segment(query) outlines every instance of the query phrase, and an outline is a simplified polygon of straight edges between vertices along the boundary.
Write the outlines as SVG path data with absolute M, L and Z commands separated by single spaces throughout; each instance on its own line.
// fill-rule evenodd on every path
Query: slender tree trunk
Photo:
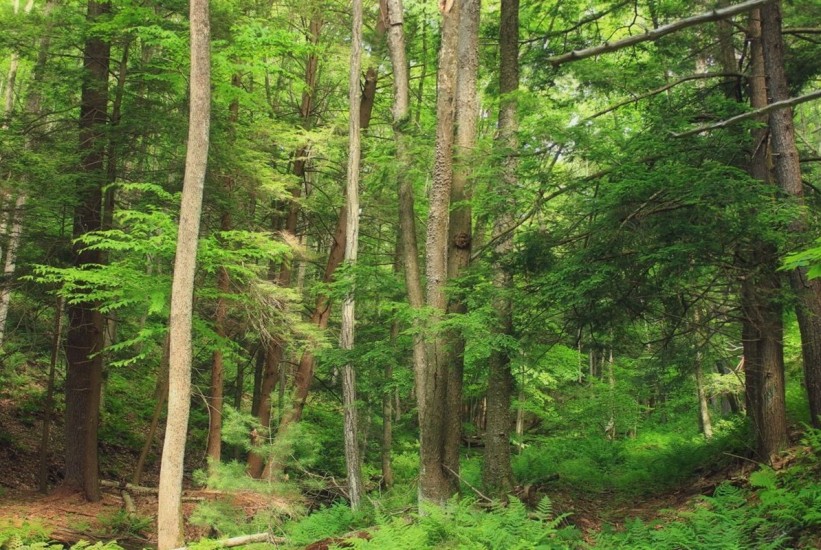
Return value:
M 347 178 L 347 212 L 345 262 L 352 266 L 356 266 L 358 251 L 359 215 L 359 176 L 361 151 L 360 138 L 360 103 L 364 97 L 360 90 L 361 43 L 362 38 L 362 0 L 353 0 L 353 12 L 352 37 L 349 78 L 349 136 Z M 351 506 L 353 510 L 359 509 L 362 490 L 362 483 L 359 444 L 357 436 L 357 421 L 355 371 L 352 363 L 349 358 L 343 368 L 342 384 L 344 419 L 344 442 L 348 488 Z M 355 309 L 354 288 L 349 288 L 341 307 L 341 320 L 340 349 L 350 352 L 354 349 L 355 327 Z M 372 80 L 375 84 L 375 75 Z
M 806 268 L 796 268 L 789 273 L 790 284 L 797 298 L 796 312 L 801 336 L 806 390 L 808 395 L 811 420 L 814 427 L 821 428 L 821 346 L 821 280 L 808 278 Z M 780 188 L 786 196 L 795 201 L 801 210 L 788 228 L 793 243 L 806 242 L 808 228 L 798 151 L 796 147 L 792 108 L 786 108 L 769 113 L 769 127 L 775 178 Z M 762 31 L 762 47 L 770 101 L 775 102 L 789 99 L 789 91 L 784 65 L 784 46 L 781 31 L 782 18 L 780 4 L 777 0 L 761 7 Z
M 517 184 L 517 137 L 518 125 L 516 93 L 519 87 L 518 64 L 519 47 L 518 0 L 502 0 L 500 30 L 500 107 L 497 146 L 503 153 L 501 164 L 501 181 L 504 186 L 498 192 L 503 198 L 500 210 L 497 214 L 492 233 L 494 245 L 493 267 L 494 273 L 494 286 L 498 295 L 494 300 L 494 308 L 497 313 L 496 334 L 509 337 L 513 335 L 512 303 L 508 295 L 512 286 L 512 275 L 504 264 L 513 249 L 514 207 L 513 198 Z M 503 497 L 513 489 L 513 477 L 510 452 L 511 402 L 514 383 L 511 367 L 510 349 L 492 349 L 489 364 L 487 399 L 487 429 L 485 437 L 485 452 L 483 468 L 483 482 L 486 490 L 495 496 Z
M 9 215 L 12 219 L 11 227 L 7 243 L 3 272 L 3 279 L 0 283 L 0 348 L 4 341 L 6 324 L 9 310 L 12 286 L 12 278 L 16 268 L 17 252 L 21 241 L 22 231 L 22 223 L 24 212 L 24 208 L 27 198 L 26 193 L 22 192 L 18 195 L 15 203 L 14 208 Z
M 72 490 L 81 490 L 89 501 L 100 500 L 97 446 L 97 437 L 102 381 L 102 358 L 100 353 L 104 340 L 104 319 L 93 302 L 79 302 L 68 307 L 69 322 L 66 343 L 67 370 L 66 379 L 66 471 L 64 486 Z M 75 239 L 88 232 L 101 229 L 102 188 L 106 177 L 104 164 L 105 136 L 104 129 L 107 123 L 107 114 L 110 43 L 100 37 L 91 36 L 86 39 L 84 50 L 84 75 L 81 94 L 80 141 L 82 179 L 79 192 L 80 202 L 75 208 L 73 234 Z M 85 249 L 79 244 L 74 244 L 75 268 L 102 262 L 101 252 Z M 90 22 L 96 21 L 110 10 L 110 4 L 89 0 L 87 17 Z
M 701 351 L 697 351 L 694 377 L 696 384 L 697 394 L 699 405 L 699 416 L 701 429 L 706 439 L 711 439 L 713 435 L 712 423 L 709 408 L 708 400 L 705 392 L 702 366 L 702 355 Z
M 167 336 L 163 348 L 163 354 L 157 376 L 154 394 L 154 406 L 148 432 L 137 462 L 132 478 L 132 484 L 140 486 L 146 462 L 155 438 L 161 415 L 168 397 L 169 375 L 169 354 L 170 338 Z
M 50 433 L 54 404 L 54 396 L 56 369 L 61 345 L 64 310 L 64 300 L 61 296 L 57 301 L 57 305 L 55 309 L 54 330 L 49 367 L 47 390 L 43 414 L 43 423 L 39 451 L 38 488 L 41 493 L 47 493 L 48 487 L 48 472 Z
M 171 300 L 169 382 L 168 412 L 162 458 L 158 503 L 158 550 L 177 548 L 184 545 L 181 502 L 183 469 L 190 405 L 192 346 L 191 338 L 194 279 L 196 267 L 196 255 L 209 142 L 211 89 L 210 66 L 210 29 L 208 0 L 191 0 L 189 9 L 191 46 L 189 126 L 186 160 Z

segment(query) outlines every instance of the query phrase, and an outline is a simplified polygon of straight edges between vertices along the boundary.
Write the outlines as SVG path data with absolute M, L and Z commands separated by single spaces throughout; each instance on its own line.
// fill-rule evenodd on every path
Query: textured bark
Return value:
M 456 117 L 454 159 L 448 241 L 447 270 L 448 280 L 453 280 L 461 276 L 469 265 L 472 247 L 471 206 L 473 156 L 476 144 L 479 109 L 479 100 L 477 83 L 479 56 L 478 38 L 479 32 L 480 0 L 461 0 L 457 52 L 458 57 L 455 108 Z M 444 468 L 451 474 L 449 478 L 453 493 L 458 491 L 459 454 L 461 445 L 462 425 L 461 415 L 465 341 L 463 335 L 456 330 L 444 335 L 444 365 L 447 378 L 446 397 L 445 431 L 443 441 Z M 463 314 L 467 312 L 466 304 L 459 298 L 450 298 L 447 310 L 449 314 Z
M 518 144 L 517 136 L 518 126 L 516 92 L 519 86 L 518 55 L 519 26 L 518 22 L 519 0 L 502 0 L 500 30 L 500 105 L 497 146 L 503 153 L 500 178 L 502 185 L 497 193 L 503 197 L 501 209 L 496 216 L 492 232 L 492 239 L 495 244 L 493 252 L 494 287 L 498 293 L 493 302 L 497 315 L 495 334 L 513 336 L 512 304 L 508 294 L 512 286 L 512 275 L 504 263 L 513 249 L 512 230 L 515 223 L 513 197 L 517 183 L 517 158 L 515 154 Z M 493 496 L 503 497 L 513 489 L 513 477 L 510 452 L 511 402 L 514 386 L 509 349 L 493 349 L 489 361 L 487 400 L 487 427 L 485 435 L 485 451 L 483 467 L 483 483 L 487 493 Z M 517 428 L 524 421 L 517 416 Z
M 442 29 L 437 86 L 437 125 L 433 179 L 429 194 L 429 205 L 426 241 L 426 272 L 427 278 L 426 303 L 432 312 L 429 322 L 433 324 L 441 320 L 447 309 L 446 295 L 449 215 L 453 170 L 454 125 L 460 2 L 455 2 L 449 8 L 442 9 Z M 444 458 L 445 417 L 449 412 L 446 405 L 447 389 L 447 371 L 445 341 L 440 333 L 426 336 L 426 361 L 422 387 L 416 389 L 420 418 L 420 461 L 419 500 L 443 503 L 454 493 L 450 473 L 445 470 Z
M 348 92 L 349 100 L 349 136 L 346 191 L 347 197 L 347 217 L 344 261 L 352 267 L 357 264 L 359 225 L 359 179 L 361 150 L 360 129 L 360 114 L 365 102 L 372 108 L 375 89 L 376 75 L 375 70 L 369 69 L 366 79 L 366 90 L 371 82 L 370 97 L 360 90 L 360 77 L 362 38 L 362 0 L 353 0 L 352 36 Z M 362 482 L 359 444 L 357 434 L 357 422 L 355 370 L 350 360 L 343 366 L 342 377 L 342 385 L 344 420 L 343 434 L 348 490 L 351 508 L 356 511 L 359 507 L 362 494 Z M 355 337 L 355 287 L 350 287 L 343 301 L 341 308 L 340 349 L 349 352 L 353 350 Z
M 419 316 L 425 304 L 425 299 L 420 274 L 419 259 L 414 202 L 413 181 L 411 175 L 412 160 L 408 148 L 406 130 L 410 117 L 410 104 L 409 71 L 403 25 L 403 8 L 401 0 L 387 0 L 382 4 L 387 13 L 383 17 L 387 22 L 387 39 L 394 80 L 394 98 L 392 108 L 394 137 L 396 145 L 400 243 L 408 301 L 411 307 L 417 314 L 414 321 L 413 350 L 413 360 L 415 384 L 419 392 L 424 393 L 424 376 L 426 360 L 425 349 Z M 419 402 L 419 415 L 423 415 L 424 402 Z
M 12 279 L 16 270 L 17 252 L 21 241 L 22 233 L 22 224 L 25 204 L 28 196 L 22 191 L 18 196 L 15 202 L 14 208 L 9 215 L 12 220 L 11 226 L 8 236 L 5 258 L 3 265 L 2 281 L 0 279 L 0 348 L 4 341 L 6 324 L 9 310 L 12 286 Z
M 821 341 L 821 280 L 809 280 L 805 268 L 797 268 L 790 272 L 789 281 L 797 299 L 796 312 L 801 335 L 806 390 L 808 395 L 812 426 L 821 427 Z M 784 195 L 794 201 L 801 209 L 788 228 L 793 243 L 806 243 L 808 227 L 805 210 L 803 186 L 796 144 L 792 108 L 785 108 L 769 113 L 769 127 L 775 178 Z M 782 19 L 779 1 L 761 7 L 762 31 L 762 45 L 768 94 L 772 103 L 789 99 L 789 91 L 784 65 L 784 47 L 781 30 Z
M 752 244 L 747 265 L 747 271 L 742 282 L 742 335 L 746 376 L 746 409 L 754 430 L 756 453 L 760 460 L 769 461 L 787 443 L 787 432 L 784 389 L 783 337 L 782 310 L 780 299 L 780 277 L 777 273 L 777 252 L 771 244 L 758 242 Z M 766 105 L 765 72 L 760 30 L 760 19 L 757 9 L 751 16 L 749 30 L 751 49 L 751 66 L 750 85 L 751 105 L 754 109 Z M 750 175 L 762 181 L 770 181 L 767 136 L 766 129 L 755 130 L 753 137 L 753 153 L 750 163 Z
M 67 370 L 65 387 L 66 419 L 66 471 L 64 486 L 73 490 L 80 490 L 89 501 L 100 500 L 97 445 L 102 379 L 102 350 L 104 335 L 104 319 L 91 301 L 72 304 L 68 309 L 68 331 L 66 341 Z M 108 79 L 110 44 L 99 37 L 91 36 L 86 39 L 84 50 L 84 75 L 81 94 L 80 141 L 82 179 L 78 194 L 80 201 L 74 210 L 73 235 L 75 239 L 88 232 L 101 229 L 102 188 L 106 177 L 104 162 L 105 136 L 104 129 L 107 123 Z M 84 249 L 80 244 L 74 244 L 74 267 L 101 263 L 101 252 Z M 87 17 L 89 21 L 95 21 L 110 10 L 110 4 L 93 1 L 88 2 Z
M 186 159 L 171 301 L 169 383 L 168 411 L 161 466 L 158 503 L 158 549 L 165 550 L 182 546 L 184 541 L 181 500 L 183 469 L 190 405 L 192 347 L 191 336 L 194 280 L 203 191 L 209 145 L 211 91 L 210 64 L 210 29 L 208 0 L 191 0 L 189 7 L 191 46 L 189 125 Z

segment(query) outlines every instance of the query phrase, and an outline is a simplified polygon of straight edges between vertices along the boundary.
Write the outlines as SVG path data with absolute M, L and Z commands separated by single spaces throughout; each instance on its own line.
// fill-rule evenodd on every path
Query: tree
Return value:
M 189 8 L 190 30 L 190 94 L 188 139 L 177 245 L 173 279 L 169 331 L 169 385 L 168 412 L 160 475 L 158 507 L 158 547 L 163 550 L 179 547 L 184 543 L 181 502 L 183 469 L 189 415 L 192 353 L 191 340 L 194 280 L 202 201 L 209 146 L 211 101 L 209 0 L 191 0 Z
M 97 446 L 97 438 L 102 380 L 102 351 L 104 343 L 104 319 L 93 301 L 73 302 L 68 308 L 69 321 L 66 342 L 67 371 L 66 378 L 66 474 L 64 485 L 73 490 L 81 490 L 87 499 L 95 501 L 100 499 Z M 102 228 L 102 188 L 106 180 L 104 157 L 107 115 L 110 42 L 101 36 L 91 34 L 86 40 L 84 47 L 84 76 L 82 85 L 80 123 L 81 178 L 78 184 L 79 201 L 74 211 L 73 236 L 76 240 L 85 234 Z M 74 251 L 74 267 L 81 268 L 102 263 L 102 254 L 98 251 L 89 249 L 75 240 Z M 100 21 L 110 10 L 110 4 L 89 0 L 87 8 L 87 20 L 92 24 Z
M 497 139 L 498 146 L 501 150 L 500 187 L 498 191 L 501 199 L 492 232 L 494 284 L 499 295 L 494 299 L 494 308 L 497 313 L 497 325 L 494 332 L 499 340 L 513 337 L 513 322 L 512 305 L 509 294 L 512 290 L 512 275 L 509 265 L 513 245 L 514 217 L 515 205 L 513 201 L 517 180 L 517 162 L 516 158 L 518 122 L 516 93 L 519 87 L 519 0 L 503 0 L 501 7 L 499 62 L 499 82 L 500 104 Z M 485 439 L 486 450 L 483 466 L 483 483 L 488 491 L 501 497 L 513 489 L 513 478 L 510 459 L 511 400 L 514 387 L 509 344 L 502 341 L 497 343 L 489 358 L 487 400 L 487 425 Z
M 360 81 L 362 26 L 362 0 L 354 0 L 352 29 L 351 62 L 349 77 L 349 138 L 347 176 L 347 210 L 345 261 L 351 267 L 356 267 L 359 231 L 359 179 L 361 148 L 360 139 L 360 107 L 361 99 Z M 342 380 L 344 419 L 344 442 L 349 494 L 352 509 L 357 510 L 360 504 L 362 488 L 359 442 L 357 436 L 356 380 L 354 367 L 349 357 L 343 368 Z M 342 322 L 340 336 L 340 348 L 349 352 L 353 350 L 355 330 L 355 309 L 354 288 L 349 288 L 341 307 Z

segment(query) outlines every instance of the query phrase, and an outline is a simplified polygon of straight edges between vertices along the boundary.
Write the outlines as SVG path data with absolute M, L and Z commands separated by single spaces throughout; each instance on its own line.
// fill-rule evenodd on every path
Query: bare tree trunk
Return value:
M 510 337 L 513 333 L 512 303 L 508 295 L 512 286 L 512 274 L 504 265 L 513 248 L 514 210 L 514 195 L 517 184 L 517 137 L 518 125 L 516 93 L 519 87 L 518 54 L 519 27 L 518 22 L 519 0 L 502 0 L 500 30 L 500 106 L 497 145 L 503 152 L 500 181 L 505 185 L 497 192 L 504 197 L 493 226 L 492 237 L 494 243 L 494 286 L 498 295 L 494 300 L 494 308 L 497 313 L 497 325 L 493 331 L 497 334 Z M 513 488 L 513 477 L 510 451 L 511 403 L 514 381 L 510 366 L 510 349 L 493 349 L 489 361 L 487 400 L 487 429 L 485 437 L 485 453 L 483 467 L 483 484 L 490 495 L 504 498 Z
M 410 100 L 409 73 L 403 24 L 403 8 L 401 0 L 385 0 L 382 5 L 384 12 L 383 17 L 387 22 L 387 39 L 394 79 L 394 98 L 392 110 L 394 137 L 396 145 L 398 195 L 399 199 L 399 221 L 401 262 L 404 267 L 406 290 L 410 306 L 417 314 L 421 314 L 425 301 L 420 275 L 418 247 L 414 206 L 413 181 L 411 175 L 411 158 L 408 150 L 406 130 L 410 117 Z M 413 355 L 414 375 L 416 388 L 423 388 L 426 358 L 424 341 L 421 332 L 421 324 L 418 316 L 414 318 Z M 423 415 L 424 402 L 419 402 L 419 415 Z
M 416 387 L 420 422 L 420 459 L 419 502 L 444 503 L 453 493 L 451 474 L 445 470 L 445 457 L 446 415 L 453 412 L 446 408 L 448 374 L 446 360 L 445 339 L 436 325 L 447 311 L 447 298 L 445 292 L 448 273 L 448 236 L 453 168 L 454 127 L 460 2 L 448 3 L 442 2 L 439 7 L 443 17 L 437 86 L 437 128 L 433 180 L 429 194 L 429 205 L 426 241 L 426 272 L 427 278 L 426 303 L 432 312 L 429 322 L 433 327 L 434 334 L 426 336 L 426 362 L 421 387 Z
M 54 330 L 49 368 L 47 390 L 43 414 L 43 426 L 41 434 L 39 453 L 38 488 L 41 493 L 47 493 L 48 487 L 48 474 L 50 431 L 54 406 L 54 390 L 57 364 L 61 345 L 64 309 L 64 300 L 61 296 L 57 301 L 57 305 L 55 309 Z
M 470 201 L 472 196 L 471 179 L 473 157 L 476 145 L 479 104 L 477 81 L 478 75 L 479 51 L 478 39 L 479 35 L 480 0 L 461 0 L 457 51 L 458 63 L 455 105 L 457 123 L 455 129 L 455 155 L 451 195 L 447 263 L 448 280 L 454 280 L 462 275 L 469 265 L 472 247 L 472 225 Z M 454 493 L 458 491 L 459 454 L 461 445 L 462 425 L 461 415 L 465 341 L 461 332 L 453 331 L 445 334 L 446 404 L 444 444 L 444 466 L 450 473 L 449 479 Z M 450 297 L 447 310 L 449 314 L 463 314 L 467 312 L 466 304 L 459 298 Z
M 806 268 L 796 268 L 789 273 L 790 284 L 797 298 L 796 312 L 801 336 L 806 390 L 808 395 L 811 420 L 814 427 L 821 428 L 821 346 L 821 280 L 808 278 Z M 780 189 L 798 204 L 801 211 L 788 227 L 793 244 L 806 242 L 808 226 L 798 152 L 796 145 L 792 109 L 785 108 L 769 113 L 769 127 L 775 176 Z M 782 15 L 778 1 L 763 5 L 760 10 L 762 22 L 762 43 L 767 89 L 772 103 L 790 98 L 784 65 L 783 42 L 781 31 Z
M 154 395 L 154 406 L 148 432 L 137 462 L 132 478 L 132 484 L 139 486 L 141 482 L 147 458 L 153 444 L 159 423 L 161 415 L 168 397 L 169 375 L 169 337 L 166 338 L 163 348 L 163 354 L 157 376 Z
M 362 95 L 360 89 L 361 46 L 362 36 L 362 0 L 353 0 L 353 11 L 352 34 L 349 80 L 349 136 L 347 178 L 347 206 L 348 210 L 346 230 L 345 262 L 352 266 L 356 266 L 358 251 L 359 215 L 359 176 L 361 151 L 360 138 L 360 111 Z M 359 508 L 362 491 L 362 485 L 359 443 L 357 437 L 357 421 L 355 373 L 352 363 L 349 358 L 343 368 L 342 384 L 344 419 L 344 442 L 348 488 L 351 507 L 354 511 Z M 355 334 L 355 308 L 354 287 L 348 290 L 341 307 L 341 320 L 340 349 L 349 352 L 353 350 Z M 375 83 L 375 70 L 372 81 Z
M 104 319 L 93 302 L 79 302 L 68 307 L 69 322 L 66 343 L 67 370 L 66 379 L 66 472 L 64 486 L 72 490 L 81 490 L 89 501 L 100 500 L 97 446 L 97 438 L 102 381 L 102 357 L 100 353 L 104 342 Z M 73 234 L 75 238 L 101 228 L 102 189 L 106 176 L 104 164 L 105 136 L 104 129 L 107 123 L 108 84 L 110 51 L 110 43 L 97 36 L 91 36 L 86 39 L 84 50 L 84 75 L 81 98 L 80 133 L 81 168 L 84 176 L 79 192 L 80 202 L 75 208 Z M 101 252 L 84 249 L 81 244 L 74 244 L 75 267 L 102 263 Z M 93 23 L 110 11 L 110 4 L 89 0 L 87 17 Z
M 211 89 L 210 66 L 210 29 L 208 0 L 191 0 L 189 9 L 191 45 L 190 96 L 188 141 L 172 291 L 170 326 L 169 394 L 167 419 L 161 466 L 158 505 L 158 549 L 165 550 L 180 547 L 184 542 L 183 521 L 181 504 L 183 469 L 190 405 L 192 349 L 191 337 L 194 279 L 196 268 L 196 255 L 209 142 Z
M 11 231 L 10 229 L 6 250 L 3 273 L 3 279 L 0 283 L 0 348 L 4 341 L 6 323 L 9 309 L 12 286 L 11 282 L 16 268 L 17 251 L 21 242 L 23 213 L 27 197 L 25 193 L 21 192 L 18 196 L 14 206 L 14 210 L 8 215 L 12 218 Z
M 787 433 L 784 382 L 782 307 L 780 303 L 781 283 L 777 271 L 777 253 L 772 245 L 765 243 L 755 243 L 750 255 L 749 269 L 742 283 L 742 334 L 746 375 L 746 391 L 747 413 L 752 422 L 756 443 L 756 452 L 760 460 L 769 461 L 787 443 Z M 765 71 L 759 11 L 755 9 L 751 15 L 749 34 L 751 45 L 751 72 L 750 81 L 751 106 L 755 109 L 766 105 Z M 767 131 L 763 129 L 755 132 L 753 141 L 755 149 L 750 164 L 750 174 L 761 181 L 770 181 L 767 139 Z
M 709 406 L 705 391 L 704 384 L 702 366 L 702 355 L 701 351 L 696 351 L 696 358 L 695 371 L 694 375 L 696 384 L 697 394 L 699 405 L 699 416 L 702 432 L 707 440 L 713 438 L 713 432 Z

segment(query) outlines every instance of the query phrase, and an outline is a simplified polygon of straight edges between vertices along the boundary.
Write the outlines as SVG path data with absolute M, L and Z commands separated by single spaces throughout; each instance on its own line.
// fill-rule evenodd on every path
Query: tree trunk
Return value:
M 24 213 L 24 208 L 27 198 L 25 193 L 21 192 L 18 196 L 15 202 L 14 209 L 8 214 L 12 221 L 7 242 L 2 281 L 0 281 L 0 347 L 2 347 L 4 341 L 6 324 L 9 310 L 12 286 L 12 278 L 16 268 L 17 252 L 21 241 L 22 231 L 22 221 Z
M 351 266 L 356 266 L 358 251 L 359 217 L 359 179 L 361 148 L 360 141 L 360 102 L 366 98 L 360 91 L 360 79 L 362 28 L 362 0 L 353 0 L 353 13 L 349 84 L 349 137 L 347 175 L 347 216 L 346 231 L 345 262 Z M 355 371 L 350 357 L 343 368 L 342 384 L 344 419 L 344 442 L 347 479 L 351 508 L 355 511 L 359 508 L 362 491 L 361 469 L 359 444 L 357 436 L 357 421 Z M 355 285 L 347 291 L 341 307 L 340 349 L 349 353 L 354 349 L 355 327 Z M 375 90 L 375 70 L 371 79 Z M 372 96 L 369 101 L 372 106 Z
M 62 337 L 64 306 L 64 298 L 60 297 L 57 301 L 57 305 L 55 309 L 54 332 L 52 339 L 52 347 L 49 366 L 47 390 L 43 414 L 43 423 L 39 451 L 38 488 L 41 493 L 47 493 L 48 487 L 48 474 L 50 434 L 54 405 L 54 391 L 56 372 L 56 367 L 58 360 Z
M 746 273 L 742 282 L 742 334 L 746 375 L 746 392 L 747 414 L 751 421 L 755 435 L 756 453 L 760 460 L 768 462 L 787 442 L 787 430 L 784 387 L 783 334 L 782 307 L 780 301 L 781 284 L 779 275 L 776 270 L 778 261 L 776 248 L 768 243 L 753 243 Z M 755 109 L 766 105 L 765 72 L 759 11 L 755 10 L 750 17 L 751 69 L 750 84 L 751 106 Z M 750 172 L 753 177 L 762 181 L 770 181 L 766 128 L 755 131 L 753 142 L 754 151 L 750 164 Z
M 508 294 L 512 286 L 512 274 L 504 265 L 513 248 L 514 211 L 514 195 L 517 184 L 517 165 L 516 156 L 518 123 L 516 93 L 519 85 L 518 66 L 518 45 L 519 29 L 518 20 L 519 0 L 502 0 L 500 30 L 500 105 L 497 146 L 503 152 L 500 179 L 503 185 L 498 192 L 503 198 L 501 209 L 497 214 L 492 233 L 494 245 L 493 268 L 495 289 L 498 294 L 493 301 L 497 315 L 495 333 L 510 338 L 513 334 L 512 304 Z M 492 351 L 489 360 L 487 399 L 487 429 L 485 437 L 485 452 L 483 468 L 483 483 L 486 490 L 492 496 L 504 498 L 513 488 L 513 477 L 510 452 L 511 400 L 514 386 L 509 349 L 497 348 Z
M 432 312 L 429 321 L 434 333 L 426 336 L 426 362 L 421 386 L 416 389 L 420 421 L 420 461 L 419 500 L 443 504 L 454 492 L 450 473 L 445 470 L 445 456 L 446 416 L 454 412 L 446 409 L 448 368 L 446 361 L 445 340 L 436 325 L 445 315 L 447 308 L 446 286 L 448 271 L 448 236 L 453 167 L 454 125 L 460 2 L 444 3 L 439 6 L 443 16 L 437 87 L 437 127 L 433 179 L 430 189 L 427 233 L 426 238 L 426 272 L 427 278 L 426 303 Z
M 155 386 L 154 399 L 154 406 L 148 432 L 137 462 L 132 479 L 132 484 L 137 485 L 141 483 L 146 461 L 154 441 L 161 415 L 168 397 L 169 375 L 169 337 L 166 337 L 163 347 L 163 354 L 160 365 Z
M 192 349 L 191 337 L 194 281 L 202 199 L 209 145 L 211 88 L 210 67 L 210 29 L 208 0 L 191 0 L 189 9 L 191 46 L 190 94 L 188 141 L 172 291 L 170 323 L 170 347 L 168 415 L 163 449 L 158 502 L 158 550 L 177 548 L 184 543 L 181 500 L 183 470 L 190 404 Z
M 713 438 L 713 431 L 708 402 L 705 391 L 704 384 L 702 366 L 702 355 L 701 351 L 696 351 L 696 360 L 694 376 L 696 385 L 697 394 L 699 405 L 699 419 L 702 432 L 707 440 Z
M 104 339 L 104 320 L 93 302 L 79 302 L 68 307 L 69 322 L 66 343 L 67 370 L 65 386 L 66 420 L 66 471 L 64 486 L 72 490 L 80 490 L 89 501 L 100 500 L 97 447 L 97 437 L 102 380 L 102 358 L 100 354 Z M 82 179 L 78 195 L 80 199 L 74 211 L 73 235 L 75 239 L 89 232 L 101 229 L 102 188 L 106 178 L 104 162 L 105 134 L 107 119 L 108 83 L 110 43 L 97 36 L 88 36 L 84 48 L 84 76 L 82 85 L 80 123 L 80 142 Z M 101 252 L 85 249 L 79 244 L 74 244 L 74 265 L 78 268 L 101 263 Z M 87 20 L 94 22 L 110 11 L 110 4 L 90 0 L 87 9 Z
M 789 273 L 790 284 L 797 299 L 796 312 L 801 336 L 806 390 L 808 395 L 811 420 L 814 427 L 821 428 L 821 336 L 821 280 L 809 280 L 806 268 L 796 268 Z M 802 209 L 788 228 L 792 243 L 806 243 L 808 229 L 798 152 L 796 148 L 792 109 L 788 107 L 769 113 L 769 129 L 775 177 L 780 189 Z M 779 2 L 772 2 L 761 7 L 762 46 L 770 103 L 790 99 L 784 64 L 784 48 L 781 30 L 782 16 Z

